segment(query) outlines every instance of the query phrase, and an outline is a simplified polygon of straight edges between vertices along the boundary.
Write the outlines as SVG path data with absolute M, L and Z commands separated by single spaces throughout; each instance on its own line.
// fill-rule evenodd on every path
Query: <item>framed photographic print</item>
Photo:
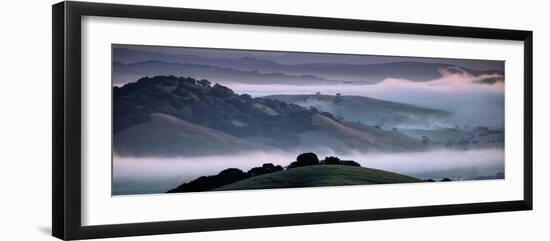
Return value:
M 63 239 L 79 239 L 328 223 L 524 210 L 532 210 L 532 31 L 526 31 L 314 17 L 67 1 L 53 5 L 53 236 Z

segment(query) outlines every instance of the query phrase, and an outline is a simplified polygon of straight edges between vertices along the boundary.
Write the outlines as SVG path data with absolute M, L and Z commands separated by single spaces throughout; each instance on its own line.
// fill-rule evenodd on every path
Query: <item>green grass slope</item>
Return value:
M 401 125 L 418 125 L 423 126 L 432 121 L 438 120 L 442 121 L 449 117 L 451 113 L 441 110 L 417 106 L 404 103 L 388 101 L 362 96 L 348 96 L 320 95 L 274 95 L 262 97 L 291 103 L 307 108 L 313 106 L 322 111 L 328 112 L 336 116 L 340 116 L 346 121 L 367 123 L 369 125 L 386 125 L 390 126 Z
M 278 188 L 309 187 L 332 186 L 355 185 L 385 184 L 394 183 L 408 183 L 421 182 L 421 180 L 408 176 L 399 174 L 376 169 L 361 167 L 338 165 L 317 165 L 315 166 L 310 166 L 295 168 L 250 178 L 237 182 L 214 189 L 215 191 L 228 190 L 263 189 Z
M 114 149 L 116 154 L 126 156 L 162 156 L 166 157 L 187 156 L 195 156 L 232 153 L 249 150 L 273 151 L 275 148 L 255 143 L 206 127 L 194 124 L 170 115 L 158 113 L 154 113 L 150 115 L 150 121 L 132 126 L 114 134 Z

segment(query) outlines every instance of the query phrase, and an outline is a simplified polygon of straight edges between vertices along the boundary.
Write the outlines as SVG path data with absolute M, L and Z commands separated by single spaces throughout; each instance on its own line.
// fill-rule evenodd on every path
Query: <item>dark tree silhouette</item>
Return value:
M 213 96 L 224 98 L 231 97 L 233 97 L 234 93 L 232 90 L 224 86 L 220 85 L 216 83 L 210 90 Z
M 198 83 L 200 85 L 204 87 L 210 87 L 211 83 L 211 82 L 205 79 L 201 79 L 203 80 L 199 80 Z
M 341 160 L 337 157 L 329 156 L 324 159 L 323 163 L 329 165 L 341 164 Z
M 193 192 L 206 191 L 242 180 L 248 177 L 248 175 L 239 169 L 235 168 L 230 168 L 222 171 L 219 174 L 211 176 L 203 176 L 188 183 L 183 184 L 174 189 L 168 191 L 168 193 L 185 192 Z
M 293 168 L 305 166 L 316 165 L 320 164 L 318 158 L 316 154 L 309 152 L 311 153 L 303 153 L 298 156 L 296 161 L 291 163 L 288 167 L 288 169 Z
M 255 167 L 251 169 L 247 172 L 247 175 L 251 177 L 255 176 L 262 175 L 283 170 L 282 166 L 279 165 L 275 166 L 275 165 L 271 163 L 268 163 L 264 164 L 260 167 Z
M 239 181 L 249 178 L 267 174 L 284 170 L 282 166 L 270 163 L 266 163 L 261 166 L 252 168 L 248 171 L 246 173 L 236 168 L 229 168 L 222 171 L 216 175 L 208 176 L 202 176 L 190 182 L 182 184 L 176 188 L 167 191 L 168 193 L 187 192 L 197 192 L 210 190 Z M 329 165 L 344 165 L 361 167 L 360 163 L 350 160 L 341 160 L 337 157 L 332 156 L 326 157 L 321 163 L 315 153 L 310 152 L 308 153 L 303 153 L 297 156 L 296 161 L 291 163 L 287 168 L 288 169 L 306 166 L 318 165 L 322 164 Z

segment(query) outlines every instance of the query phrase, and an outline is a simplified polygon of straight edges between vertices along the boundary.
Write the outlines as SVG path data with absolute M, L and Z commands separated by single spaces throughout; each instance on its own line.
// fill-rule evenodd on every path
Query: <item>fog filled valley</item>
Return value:
M 113 48 L 113 195 L 163 193 L 173 189 L 215 181 L 230 185 L 198 190 L 241 190 L 245 186 L 278 179 L 314 173 L 322 180 L 328 169 L 323 166 L 291 169 L 296 162 L 301 165 L 310 159 L 300 159 L 300 154 L 315 154 L 315 165 L 356 163 L 374 175 L 382 175 L 377 170 L 387 171 L 384 181 L 371 179 L 367 174 L 351 173 L 356 169 L 345 167 L 334 171 L 348 179 L 322 185 L 327 179 L 308 186 L 348 185 L 342 183 L 373 184 L 437 181 L 504 179 L 504 64 L 498 61 L 448 60 L 440 63 L 432 59 L 398 58 L 364 57 L 369 64 L 358 64 L 359 57 L 310 56 L 296 53 L 280 53 L 183 48 L 167 51 L 160 47 L 119 46 Z M 245 175 L 229 181 L 221 174 L 229 169 L 237 169 L 232 177 Z M 288 187 L 269 184 L 264 187 Z M 318 62 L 306 62 L 313 58 Z M 260 177 L 255 171 L 262 170 Z
M 219 156 L 197 157 L 166 158 L 144 157 L 140 158 L 128 157 L 116 157 L 114 164 L 114 173 L 113 193 L 119 194 L 162 193 L 181 184 L 192 180 L 198 177 L 216 174 L 229 167 L 238 168 L 245 171 L 265 163 L 271 163 L 285 166 L 296 159 L 296 154 L 285 152 L 254 152 Z M 464 151 L 460 150 L 441 149 L 432 151 L 393 153 L 352 153 L 345 155 L 338 155 L 333 153 L 319 154 L 319 156 L 338 156 L 344 159 L 355 160 L 363 166 L 400 173 L 424 179 L 440 180 L 446 178 L 457 180 L 494 179 L 499 172 L 504 172 L 504 154 L 501 149 L 481 149 Z

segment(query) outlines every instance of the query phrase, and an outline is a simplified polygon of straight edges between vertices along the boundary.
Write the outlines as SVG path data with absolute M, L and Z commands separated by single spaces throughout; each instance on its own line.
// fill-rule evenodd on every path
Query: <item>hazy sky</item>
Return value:
M 406 61 L 451 64 L 477 70 L 495 70 L 504 71 L 504 61 L 486 60 L 454 59 L 411 57 L 399 57 L 385 56 L 363 55 L 341 54 L 307 53 L 295 52 L 269 51 L 241 50 L 219 49 L 198 48 L 178 47 L 141 46 L 121 45 L 125 48 L 129 48 L 137 50 L 151 51 L 169 54 L 184 55 L 195 55 L 209 57 L 216 57 L 235 58 L 250 57 L 269 60 L 284 64 L 322 63 L 338 63 L 361 64 L 373 64 L 395 62 L 408 62 Z

